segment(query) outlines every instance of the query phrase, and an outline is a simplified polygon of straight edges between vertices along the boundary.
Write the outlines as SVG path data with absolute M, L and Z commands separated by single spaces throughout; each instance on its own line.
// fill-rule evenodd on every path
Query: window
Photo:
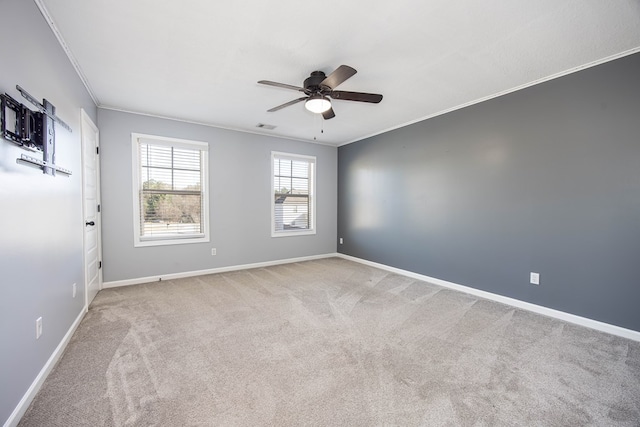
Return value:
M 315 234 L 315 157 L 305 156 L 276 152 L 272 152 L 272 237 L 308 234 Z
M 132 134 L 133 155 L 134 217 L 135 246 L 145 246 L 205 242 L 209 242 L 208 211 L 208 172 L 207 168 L 208 148 L 207 143 L 140 134 Z

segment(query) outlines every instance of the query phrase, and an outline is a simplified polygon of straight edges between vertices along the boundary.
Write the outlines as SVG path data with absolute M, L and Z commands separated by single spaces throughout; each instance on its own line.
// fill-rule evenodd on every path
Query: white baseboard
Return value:
M 285 259 L 257 263 L 238 265 L 202 270 L 168 274 L 107 282 L 102 282 L 102 289 L 148 283 L 164 280 L 170 280 L 219 273 L 272 266 L 313 260 L 339 256 L 336 252 L 327 254 Z
M 5 423 L 3 427 L 13 427 L 17 426 L 20 420 L 26 411 L 47 377 L 63 353 L 73 334 L 81 322 L 87 311 L 87 307 L 84 307 L 80 313 L 41 370 L 27 391 Z
M 401 269 L 339 253 L 338 257 L 395 273 L 444 287 L 487 299 L 565 321 L 582 326 L 603 332 L 640 342 L 640 332 L 628 329 L 576 315 L 511 298 L 466 286 Z

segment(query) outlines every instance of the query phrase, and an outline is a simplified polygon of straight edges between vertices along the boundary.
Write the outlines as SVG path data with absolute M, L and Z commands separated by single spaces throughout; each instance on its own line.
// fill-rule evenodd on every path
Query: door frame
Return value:
M 100 164 L 99 157 L 99 130 L 85 110 L 81 108 L 81 164 L 82 178 L 81 182 L 82 194 L 82 212 L 83 242 L 83 267 L 84 289 L 85 311 L 88 311 L 90 302 L 88 289 L 89 283 L 87 276 L 87 257 L 86 238 L 87 228 L 84 223 L 86 218 L 85 205 L 85 154 L 84 133 L 86 127 L 96 135 L 96 150 L 94 153 L 96 164 L 96 203 L 101 206 Z M 98 291 L 102 289 L 103 277 L 101 265 L 102 255 L 101 216 L 101 209 L 96 211 L 96 223 L 95 228 L 97 235 L 98 261 L 100 266 L 98 269 Z

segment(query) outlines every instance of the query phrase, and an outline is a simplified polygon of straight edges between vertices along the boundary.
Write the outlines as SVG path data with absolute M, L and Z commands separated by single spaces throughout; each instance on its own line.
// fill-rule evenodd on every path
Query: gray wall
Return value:
M 640 56 L 636 54 L 362 141 L 339 148 L 338 234 L 345 242 L 337 248 L 342 253 L 640 331 Z M 541 285 L 529 285 L 529 271 L 541 273 Z
M 81 181 L 80 109 L 84 108 L 95 123 L 96 108 L 56 39 L 34 3 L 22 0 L 1 0 L 0 5 L 3 39 L 0 48 L 0 93 L 8 93 L 18 101 L 30 105 L 14 88 L 18 84 L 38 99 L 47 98 L 56 106 L 58 115 L 73 128 L 72 133 L 56 125 L 56 144 L 57 164 L 73 171 L 71 178 L 45 176 L 39 170 L 16 164 L 16 158 L 30 153 L 0 138 L 0 411 L 0 424 L 5 422 L 84 307 L 83 251 Z M 35 340 L 35 319 L 43 316 L 43 334 L 39 340 Z M 78 284 L 78 295 L 72 299 L 72 283 Z
M 103 261 L 103 274 L 106 282 L 160 275 L 331 253 L 336 252 L 337 196 L 337 148 L 273 138 L 145 116 L 100 109 L 98 113 L 101 142 Z M 210 210 L 211 242 L 206 243 L 134 248 L 133 241 L 131 132 L 203 141 L 209 143 Z M 317 156 L 317 235 L 272 238 L 270 232 L 270 179 L 272 150 Z M 217 256 L 211 256 L 211 250 L 217 248 Z

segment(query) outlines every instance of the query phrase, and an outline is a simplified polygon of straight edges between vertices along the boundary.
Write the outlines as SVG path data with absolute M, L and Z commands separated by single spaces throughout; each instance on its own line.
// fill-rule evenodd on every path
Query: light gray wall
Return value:
M 339 148 L 339 210 L 338 236 L 345 240 L 337 249 L 342 253 L 640 331 L 640 54 L 636 54 L 362 141 Z M 529 285 L 529 272 L 541 273 L 540 286 Z
M 337 148 L 237 132 L 176 121 L 107 110 L 99 108 L 98 116 L 101 140 L 101 150 L 103 257 L 103 273 L 105 282 L 208 269 L 331 253 L 336 252 L 337 196 Z M 204 243 L 134 248 L 133 242 L 132 151 L 131 132 L 209 142 L 210 211 L 211 243 Z M 271 150 L 317 156 L 317 235 L 272 238 L 270 232 L 270 192 Z M 217 248 L 217 256 L 211 256 L 211 250 Z
M 33 1 L 3 0 L 0 4 L 2 23 L 0 50 L 0 93 L 6 93 L 34 109 L 14 88 L 18 84 L 39 100 L 46 98 L 56 106 L 56 114 L 73 128 L 72 133 L 56 125 L 56 150 L 57 164 L 73 171 L 72 177 L 42 175 L 40 170 L 16 164 L 16 159 L 23 153 L 38 157 L 42 154 L 29 153 L 0 137 L 0 393 L 0 423 L 4 424 L 83 308 L 84 304 L 83 253 L 81 181 L 80 109 L 84 108 L 92 119 L 96 121 L 96 108 L 67 58 Z M 43 320 L 43 336 L 35 340 L 35 319 L 41 316 Z M 72 283 L 77 283 L 78 291 L 76 298 L 72 298 Z

